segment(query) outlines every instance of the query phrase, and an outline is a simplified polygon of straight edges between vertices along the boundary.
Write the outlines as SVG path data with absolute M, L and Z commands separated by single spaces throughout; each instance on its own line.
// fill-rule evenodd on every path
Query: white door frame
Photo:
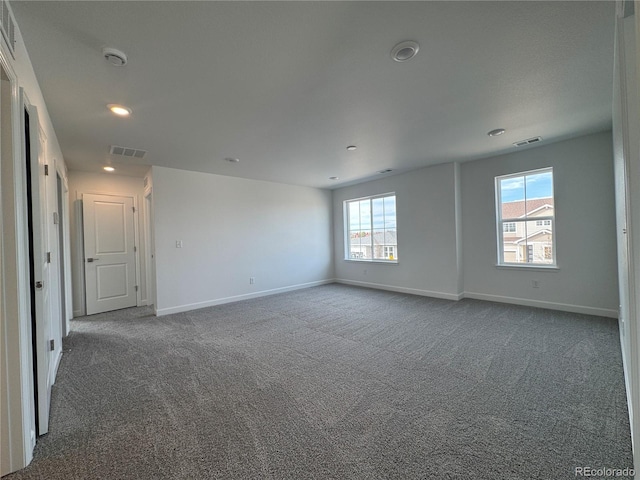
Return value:
M 153 231 L 153 203 L 152 188 L 146 188 L 144 194 L 144 213 L 145 221 L 144 225 L 146 265 L 146 288 L 147 304 L 156 306 L 155 269 L 155 248 Z
M 638 131 L 640 127 L 640 118 L 638 111 L 640 104 L 639 83 L 640 75 L 640 1 L 617 1 L 616 20 L 616 48 L 613 128 L 614 138 L 614 160 L 616 183 L 616 197 L 620 309 L 619 322 L 623 361 L 635 467 L 637 472 L 640 468 L 640 260 L 638 256 L 640 249 L 640 136 Z
M 2 448 L 8 451 L 1 456 L 9 464 L 2 463 L 1 475 L 23 468 L 30 463 L 35 445 L 35 413 L 33 387 L 31 316 L 30 311 L 28 263 L 28 237 L 26 219 L 26 165 L 22 151 L 23 134 L 21 94 L 18 87 L 16 74 L 10 65 L 4 46 L 0 44 L 0 65 L 10 84 L 10 105 L 4 105 L 3 111 L 10 113 L 12 153 L 1 158 L 1 169 L 2 214 L 0 221 L 2 226 L 1 273 L 3 288 L 0 292 L 2 324 L 4 329 L 0 346 L 3 370 L 1 390 L 3 395 L 2 402 L 8 413 L 7 438 L 3 428 Z
M 83 218 L 82 201 L 83 195 L 88 194 L 119 196 L 129 197 L 133 198 L 133 204 L 135 208 L 134 215 L 134 241 L 137 248 L 135 253 L 136 271 L 136 284 L 140 286 L 140 274 L 141 270 L 140 259 L 140 249 L 139 214 L 138 195 L 130 193 L 122 193 L 110 191 L 88 189 L 76 191 L 74 212 L 75 218 L 75 238 L 78 246 L 76 250 L 75 260 L 78 266 L 76 269 L 77 281 L 80 287 L 81 299 L 80 311 L 76 313 L 80 316 L 86 315 L 86 286 L 84 262 L 85 256 L 84 249 Z M 142 306 L 140 287 L 136 293 L 136 306 Z
M 60 184 L 57 193 L 59 197 L 59 202 L 57 207 L 58 211 L 60 237 L 62 241 L 59 247 L 59 252 L 62 256 L 63 260 L 59 265 L 62 280 L 61 291 L 63 295 L 61 299 L 64 315 L 61 319 L 62 327 L 62 336 L 65 337 L 70 333 L 70 322 L 73 310 L 71 291 L 72 287 L 71 281 L 70 244 L 69 231 L 70 233 L 69 214 L 69 191 L 67 173 L 63 162 L 55 160 L 56 186 L 59 178 Z

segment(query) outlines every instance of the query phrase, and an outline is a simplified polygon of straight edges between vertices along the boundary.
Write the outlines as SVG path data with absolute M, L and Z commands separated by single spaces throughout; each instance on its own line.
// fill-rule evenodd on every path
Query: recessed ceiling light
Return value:
M 115 168 L 110 166 L 106 166 L 102 168 L 104 169 L 102 170 L 108 171 L 106 172 L 111 172 L 115 171 Z
M 237 158 L 228 157 L 224 159 L 226 160 L 225 161 L 232 163 L 239 163 L 240 160 Z
M 419 49 L 419 44 L 414 41 L 405 41 L 398 44 L 392 49 L 391 53 L 392 59 L 398 62 L 403 62 L 407 61 L 411 59 L 418 53 Z
M 349 151 L 353 151 L 357 150 L 357 146 L 353 145 L 350 145 L 346 147 L 346 150 Z
M 331 180 L 337 180 L 340 178 L 336 176 L 332 176 L 328 178 Z
M 487 135 L 493 137 L 499 136 L 505 133 L 506 130 L 503 128 L 497 128 L 499 129 L 495 129 L 488 132 Z
M 121 51 L 114 48 L 106 47 L 102 51 L 104 57 L 111 65 L 116 66 L 122 66 L 126 65 L 127 61 L 127 57 L 125 53 Z
M 131 109 L 125 106 L 116 104 L 108 104 L 107 106 L 111 112 L 119 116 L 128 116 L 132 113 Z

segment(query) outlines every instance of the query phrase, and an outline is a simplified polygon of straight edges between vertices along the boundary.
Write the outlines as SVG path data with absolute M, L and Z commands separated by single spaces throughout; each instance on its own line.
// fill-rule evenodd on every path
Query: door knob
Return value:
M 97 261 L 100 259 L 98 258 L 87 258 L 87 262 L 90 263 L 95 262 L 93 261 Z

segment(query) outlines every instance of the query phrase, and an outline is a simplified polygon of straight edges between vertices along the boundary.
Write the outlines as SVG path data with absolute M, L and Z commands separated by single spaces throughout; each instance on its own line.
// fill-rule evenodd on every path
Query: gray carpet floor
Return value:
M 573 479 L 575 466 L 622 468 L 633 466 L 617 322 L 611 319 L 471 300 L 457 302 L 337 285 L 324 286 L 157 318 L 145 307 L 74 319 L 70 336 L 64 341 L 64 353 L 52 399 L 50 434 L 39 439 L 31 466 L 5 479 L 542 479 Z

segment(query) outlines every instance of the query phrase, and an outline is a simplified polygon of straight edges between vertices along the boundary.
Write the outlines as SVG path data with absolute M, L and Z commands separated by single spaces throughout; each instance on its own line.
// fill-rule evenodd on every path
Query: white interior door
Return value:
M 27 151 L 29 156 L 26 160 L 30 164 L 31 190 L 31 232 L 33 243 L 33 276 L 31 280 L 35 288 L 34 302 L 35 311 L 36 373 L 38 434 L 42 435 L 48 432 L 49 410 L 51 395 L 51 387 L 53 383 L 55 374 L 54 369 L 51 329 L 50 267 L 47 256 L 48 246 L 48 238 L 47 225 L 45 219 L 47 214 L 46 203 L 47 196 L 45 170 L 46 166 L 45 157 L 45 140 L 42 136 L 36 107 L 30 106 L 26 108 L 24 120 L 26 141 L 29 147 Z
M 85 277 L 87 314 L 92 314 L 135 306 L 137 305 L 136 282 L 134 220 L 133 197 L 89 194 L 83 194 L 83 216 Z

